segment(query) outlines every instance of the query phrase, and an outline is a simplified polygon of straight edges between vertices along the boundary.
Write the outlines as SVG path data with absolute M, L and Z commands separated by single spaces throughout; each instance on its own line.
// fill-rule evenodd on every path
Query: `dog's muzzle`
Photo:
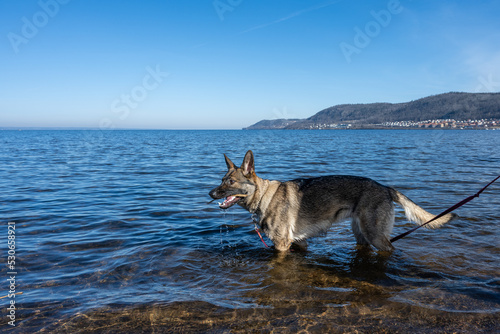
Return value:
M 209 196 L 213 199 L 219 199 L 224 197 L 224 195 L 220 193 L 219 188 L 220 187 L 216 187 L 209 192 Z
M 239 201 L 245 197 L 247 196 L 243 194 L 226 195 L 228 194 L 226 194 L 221 192 L 218 186 L 217 188 L 215 188 L 209 192 L 209 196 L 215 200 L 218 199 L 225 198 L 223 202 L 218 204 L 221 209 L 227 209 L 239 202 Z

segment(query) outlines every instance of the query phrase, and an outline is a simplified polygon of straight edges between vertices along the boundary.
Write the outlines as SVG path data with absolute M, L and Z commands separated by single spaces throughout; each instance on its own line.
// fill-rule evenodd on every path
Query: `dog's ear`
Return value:
M 232 161 L 224 154 L 225 160 L 228 170 L 235 169 L 236 169 L 236 167 Z
M 246 154 L 242 163 L 241 168 L 243 170 L 243 174 L 246 176 L 247 176 L 254 172 L 255 168 L 254 163 L 254 158 L 253 153 L 250 149 Z

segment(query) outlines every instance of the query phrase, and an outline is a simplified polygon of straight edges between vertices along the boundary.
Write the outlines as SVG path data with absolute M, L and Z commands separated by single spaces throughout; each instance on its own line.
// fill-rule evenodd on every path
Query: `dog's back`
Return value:
M 271 181 L 259 178 L 255 173 L 253 153 L 248 151 L 241 166 L 237 168 L 226 156 L 228 171 L 221 184 L 209 193 L 213 199 L 227 197 L 220 207 L 227 208 L 236 203 L 259 217 L 259 225 L 273 242 L 278 250 L 287 251 L 293 242 L 303 247 L 307 244 L 304 239 L 323 233 L 334 223 L 351 217 L 351 225 L 358 244 L 372 245 L 380 250 L 389 251 L 393 249 L 390 238 L 394 222 L 394 202 L 400 204 L 404 209 L 408 219 L 421 224 L 434 217 L 398 191 L 368 178 L 353 176 L 336 175 L 305 179 L 297 179 L 285 182 Z M 431 227 L 437 227 L 453 219 L 456 215 L 448 214 L 432 223 Z
M 380 249 L 389 250 L 393 248 L 387 238 L 392 229 L 394 219 L 392 199 L 390 188 L 368 178 L 353 176 L 333 175 L 307 179 L 299 179 L 286 182 L 284 184 L 292 184 L 297 187 L 298 201 L 297 215 L 293 227 L 293 236 L 295 240 L 303 240 L 325 232 L 334 223 L 348 218 L 352 218 L 352 227 L 358 244 L 371 244 Z M 286 219 L 290 222 L 295 219 Z

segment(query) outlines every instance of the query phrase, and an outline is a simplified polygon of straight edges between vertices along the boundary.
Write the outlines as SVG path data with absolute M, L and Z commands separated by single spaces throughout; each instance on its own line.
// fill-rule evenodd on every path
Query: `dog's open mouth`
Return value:
M 227 209 L 235 204 L 240 201 L 243 197 L 244 196 L 236 195 L 234 196 L 230 196 L 226 197 L 223 203 L 219 203 L 219 207 L 222 209 Z

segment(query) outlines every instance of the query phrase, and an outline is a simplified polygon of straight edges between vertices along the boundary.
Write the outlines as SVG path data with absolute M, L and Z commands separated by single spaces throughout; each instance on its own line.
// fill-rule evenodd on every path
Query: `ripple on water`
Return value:
M 309 252 L 296 252 L 282 256 L 264 247 L 253 229 L 251 215 L 237 207 L 221 212 L 215 203 L 208 205 L 208 191 L 219 183 L 226 169 L 222 152 L 238 163 L 248 148 L 254 150 L 257 174 L 279 180 L 333 174 L 366 176 L 398 189 L 431 212 L 437 213 L 476 192 L 497 175 L 500 162 L 500 131 L 92 131 L 1 131 L 0 136 L 0 217 L 16 223 L 16 250 L 19 255 L 19 288 L 24 294 L 17 296 L 19 332 L 114 332 L 300 332 L 371 332 L 375 328 L 388 332 L 407 332 L 410 327 L 416 332 L 496 332 L 500 310 L 499 275 L 500 251 L 498 226 L 500 201 L 496 184 L 457 212 L 462 218 L 437 230 L 420 230 L 394 244 L 397 249 L 390 257 L 356 246 L 348 223 L 336 225 L 323 237 L 310 240 Z M 412 228 L 398 208 L 394 235 Z

